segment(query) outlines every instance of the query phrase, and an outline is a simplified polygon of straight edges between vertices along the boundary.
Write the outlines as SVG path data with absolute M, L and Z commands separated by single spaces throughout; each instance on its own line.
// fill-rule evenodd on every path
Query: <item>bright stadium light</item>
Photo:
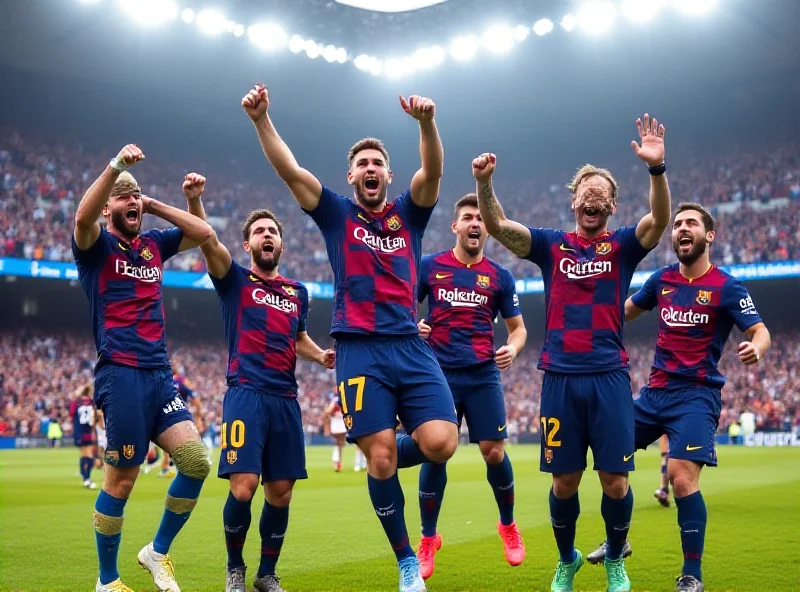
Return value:
M 539 36 L 543 36 L 553 31 L 554 26 L 553 22 L 549 19 L 539 19 L 534 25 L 533 28 L 534 33 Z
M 292 35 L 292 36 L 289 42 L 289 48 L 291 52 L 297 54 L 301 52 L 305 47 L 305 40 L 298 35 Z
M 385 72 L 388 77 L 392 78 L 396 78 L 402 75 L 403 69 L 401 61 L 397 59 L 388 59 L 385 64 Z
M 659 11 L 666 5 L 666 0 L 623 0 L 620 4 L 620 12 L 628 19 L 634 22 L 646 22 L 651 20 L 657 16 Z
M 575 16 L 571 14 L 567 14 L 561 19 L 560 25 L 565 31 L 570 32 L 573 30 L 576 24 L 576 20 Z
M 359 70 L 363 70 L 365 71 L 369 69 L 371 62 L 372 58 L 365 54 L 361 54 L 354 59 L 354 64 Z
M 322 52 L 322 56 L 327 62 L 331 63 L 337 60 L 337 48 L 333 45 L 328 45 L 324 47 Z
M 285 47 L 287 43 L 287 34 L 281 26 L 271 22 L 267 22 L 250 26 L 247 31 L 248 37 L 253 44 L 262 49 L 267 51 L 279 49 Z
M 153 26 L 161 24 L 178 16 L 178 8 L 176 4 L 170 0 L 120 0 L 119 4 L 125 13 L 133 19 L 141 24 L 148 26 Z
M 233 31 L 234 36 L 238 38 L 243 36 L 245 31 L 244 25 L 240 24 L 235 24 Z
M 347 62 L 348 58 L 348 56 L 347 51 L 343 48 L 337 48 L 336 53 L 336 61 L 343 64 L 343 63 Z
M 194 22 L 195 18 L 195 13 L 192 9 L 186 8 L 181 13 L 181 18 L 185 23 L 190 24 Z
M 312 40 L 306 40 L 304 49 L 307 56 L 312 59 L 316 59 L 321 53 L 321 47 L 317 43 Z
M 504 53 L 511 49 L 513 45 L 513 30 L 504 25 L 494 25 L 485 32 L 482 38 L 482 43 L 485 48 L 495 53 Z
M 679 10 L 688 14 L 700 15 L 711 11 L 716 6 L 716 0 L 673 0 L 673 5 Z
M 528 36 L 530 32 L 529 28 L 523 25 L 519 25 L 514 28 L 513 35 L 515 41 L 520 42 L 524 41 Z
M 429 7 L 442 2 L 446 0 L 336 0 L 338 3 L 356 8 L 367 10 L 385 12 L 402 12 L 415 10 Z
M 471 59 L 477 51 L 479 44 L 478 38 L 474 35 L 460 36 L 452 41 L 450 48 L 450 53 L 454 59 L 463 61 Z
M 218 35 L 222 33 L 226 30 L 227 20 L 220 12 L 211 9 L 207 9 L 200 12 L 197 16 L 196 21 L 199 28 L 203 33 L 210 35 Z
M 410 58 L 413 65 L 414 69 L 425 69 L 433 67 L 440 64 L 444 60 L 445 54 L 444 49 L 439 46 L 433 46 L 418 49 Z
M 581 29 L 590 34 L 601 34 L 609 30 L 616 16 L 616 8 L 611 2 L 605 1 L 591 1 L 581 6 L 578 11 L 577 22 Z

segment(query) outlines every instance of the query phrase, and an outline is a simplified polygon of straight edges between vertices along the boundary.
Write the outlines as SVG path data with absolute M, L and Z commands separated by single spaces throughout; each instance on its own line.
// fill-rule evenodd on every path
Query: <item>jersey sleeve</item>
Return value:
M 215 290 L 220 297 L 223 297 L 230 293 L 235 286 L 240 275 L 239 271 L 241 267 L 237 262 L 233 261 L 227 273 L 221 278 L 216 278 L 209 273 L 209 277 Z
M 408 220 L 410 227 L 418 233 L 423 234 L 429 221 L 435 206 L 427 207 L 422 207 L 414 203 L 411 194 L 411 190 L 407 189 L 401 196 L 397 198 L 396 203 L 404 218 Z
M 633 303 L 637 308 L 648 311 L 652 310 L 657 304 L 658 285 L 661 277 L 661 272 L 655 272 L 646 280 L 644 284 L 631 298 Z
M 307 290 L 304 285 L 300 285 L 299 288 L 298 296 L 301 302 L 300 316 L 299 317 L 298 332 L 307 332 L 307 320 L 309 309 L 309 299 Z
M 541 267 L 546 264 L 551 256 L 551 247 L 558 240 L 559 232 L 555 230 L 542 228 L 528 228 L 531 236 L 531 247 L 529 253 L 522 258 L 533 262 Z
M 499 303 L 499 309 L 501 316 L 505 319 L 513 318 L 522 314 L 513 275 L 505 268 L 500 268 L 501 289 Z
M 78 406 L 78 404 L 77 400 L 72 400 L 70 403 L 69 412 L 69 416 L 74 419 L 76 415 Z
M 433 256 L 429 255 L 423 257 L 420 264 L 417 299 L 420 304 L 428 297 L 430 289 L 428 281 L 430 270 L 430 266 Z
M 759 323 L 763 322 L 745 286 L 741 281 L 731 278 L 725 285 L 723 289 L 722 300 L 722 306 L 732 318 L 735 324 L 740 331 L 744 332 Z
M 174 256 L 178 253 L 180 244 L 184 236 L 183 231 L 179 228 L 175 227 L 167 230 L 154 230 L 150 231 L 152 237 L 156 242 L 161 253 L 162 263 Z
M 71 242 L 72 252 L 79 270 L 95 267 L 101 264 L 107 252 L 108 234 L 103 227 L 95 243 L 85 250 L 80 249 L 76 242 L 73 234 L 71 238 Z
M 636 236 L 636 226 L 627 226 L 618 229 L 615 233 L 623 251 L 623 259 L 630 265 L 635 266 L 644 259 L 651 250 L 643 247 Z
M 345 207 L 349 201 L 348 199 L 335 193 L 327 187 L 323 186 L 318 205 L 312 211 L 302 208 L 304 212 L 312 218 L 323 233 L 337 227 L 341 222 L 345 214 Z

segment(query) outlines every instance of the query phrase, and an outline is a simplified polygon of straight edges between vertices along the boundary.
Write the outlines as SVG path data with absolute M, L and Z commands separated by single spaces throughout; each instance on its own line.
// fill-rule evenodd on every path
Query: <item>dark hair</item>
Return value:
M 352 146 L 348 153 L 348 169 L 352 167 L 352 164 L 355 157 L 361 151 L 370 149 L 380 151 L 385 160 L 387 168 L 389 167 L 389 155 L 382 141 L 376 138 L 368 137 L 359 141 Z
M 468 193 L 462 197 L 455 203 L 454 210 L 454 220 L 458 219 L 460 209 L 467 206 L 478 207 L 478 201 L 477 194 L 473 193 Z
M 679 204 L 675 212 L 675 216 L 686 211 L 697 211 L 700 215 L 706 232 L 715 230 L 715 220 L 709 211 L 702 206 L 696 203 L 686 202 Z
M 255 222 L 261 219 L 270 219 L 274 221 L 278 229 L 279 235 L 282 239 L 283 235 L 283 226 L 276 216 L 271 210 L 265 209 L 260 209 L 251 212 L 246 219 L 242 229 L 243 235 L 243 239 L 245 242 L 249 241 L 251 228 Z

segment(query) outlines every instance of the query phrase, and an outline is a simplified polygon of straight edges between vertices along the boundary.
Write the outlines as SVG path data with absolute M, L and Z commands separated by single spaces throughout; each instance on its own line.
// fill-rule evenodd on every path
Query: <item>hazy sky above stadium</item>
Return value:
M 187 158 L 196 154 L 243 161 L 260 158 L 257 141 L 238 102 L 255 80 L 269 85 L 275 123 L 302 162 L 335 185 L 344 176 L 346 148 L 365 135 L 386 139 L 396 173 L 406 177 L 419 164 L 415 124 L 398 108 L 397 92 L 427 94 L 437 102 L 437 117 L 447 153 L 446 176 L 460 187 L 469 181 L 469 159 L 485 150 L 500 155 L 500 173 L 577 165 L 585 160 L 611 165 L 628 156 L 635 118 L 647 109 L 668 126 L 669 154 L 699 155 L 734 142 L 744 145 L 800 132 L 800 121 L 793 107 L 800 99 L 800 42 L 793 25 L 800 21 L 800 2 L 785 0 L 722 0 L 713 14 L 697 19 L 672 15 L 643 26 L 619 20 L 609 34 L 596 37 L 561 31 L 520 44 L 505 56 L 481 54 L 467 63 L 447 61 L 434 70 L 398 79 L 371 76 L 347 64 L 332 64 L 288 53 L 262 54 L 243 38 L 210 38 L 179 21 L 149 30 L 121 17 L 115 8 L 100 9 L 72 0 L 0 1 L 0 125 L 42 129 L 97 140 L 113 151 L 127 142 L 139 142 L 150 155 L 178 151 Z M 412 15 L 380 17 L 352 9 L 325 12 L 325 2 L 309 0 L 241 0 L 224 3 L 241 23 L 277 12 L 287 30 L 301 30 L 350 49 L 385 56 L 404 48 L 408 54 L 421 45 L 446 42 L 469 28 L 477 33 L 500 18 L 515 24 L 527 9 L 530 23 L 541 16 L 558 17 L 572 2 L 501 0 L 476 10 L 474 0 L 452 0 Z M 182 0 L 181 6 L 207 7 L 201 0 Z

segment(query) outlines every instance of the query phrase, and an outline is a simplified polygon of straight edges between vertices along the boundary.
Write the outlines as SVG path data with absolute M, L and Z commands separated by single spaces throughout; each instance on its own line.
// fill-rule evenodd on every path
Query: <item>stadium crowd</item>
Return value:
M 70 398 L 79 386 L 91 383 L 95 352 L 90 335 L 60 334 L 48 335 L 19 331 L 0 334 L 0 436 L 33 436 L 46 434 L 49 421 L 59 421 L 66 439 L 71 435 L 72 424 L 68 414 Z M 774 336 L 772 350 L 758 366 L 745 367 L 737 360 L 735 343 L 728 343 L 720 367 L 729 380 L 723 391 L 724 406 L 719 429 L 723 432 L 746 411 L 755 414 L 756 428 L 763 431 L 791 431 L 800 428 L 800 333 L 780 333 Z M 169 347 L 174 372 L 185 374 L 204 405 L 207 424 L 218 427 L 225 384 L 226 349 L 223 343 L 201 346 L 170 341 Z M 539 424 L 538 412 L 542 373 L 536 369 L 539 344 L 531 342 L 502 378 L 507 402 L 509 431 L 512 436 L 537 433 Z M 323 433 L 323 411 L 335 393 L 334 374 L 302 361 L 298 367 L 299 399 L 308 436 Z M 635 394 L 646 383 L 655 345 L 649 340 L 626 344 L 631 360 L 631 382 Z
M 718 220 L 718 236 L 712 258 L 720 265 L 800 259 L 800 145 L 783 144 L 705 157 L 698 155 L 670 160 L 670 180 L 674 201 L 697 201 L 711 208 Z M 0 256 L 72 262 L 70 242 L 73 215 L 82 194 L 99 173 L 108 156 L 107 150 L 94 150 L 77 142 L 56 144 L 6 131 L 0 133 Z M 269 166 L 256 173 L 230 161 L 222 171 L 219 164 L 204 167 L 201 163 L 167 162 L 152 159 L 135 172 L 145 193 L 173 205 L 185 206 L 179 187 L 188 165 L 210 178 L 203 202 L 213 227 L 242 263 L 247 263 L 243 250 L 235 247 L 242 242 L 240 224 L 254 207 L 270 207 L 281 218 L 287 231 L 281 273 L 306 281 L 331 281 L 331 274 L 323 242 L 311 219 L 297 207 L 282 185 L 267 185 L 262 178 Z M 574 225 L 564 184 L 572 171 L 564 171 L 549 178 L 520 183 L 509 174 L 500 174 L 495 187 L 508 217 L 534 226 L 568 228 Z M 635 223 L 647 210 L 647 176 L 639 165 L 629 160 L 608 164 L 621 185 L 615 225 Z M 442 205 L 436 209 L 425 236 L 424 248 L 428 253 L 449 248 L 454 244 L 449 228 L 452 212 L 449 206 L 461 195 L 442 195 Z M 539 275 L 538 267 L 517 259 L 494 241 L 488 241 L 487 254 L 505 264 L 517 278 Z M 192 250 L 169 260 L 168 269 L 205 271 L 200 251 Z M 642 263 L 639 269 L 654 269 L 673 261 L 669 241 L 664 240 Z M 159 222 L 149 215 L 146 224 Z

